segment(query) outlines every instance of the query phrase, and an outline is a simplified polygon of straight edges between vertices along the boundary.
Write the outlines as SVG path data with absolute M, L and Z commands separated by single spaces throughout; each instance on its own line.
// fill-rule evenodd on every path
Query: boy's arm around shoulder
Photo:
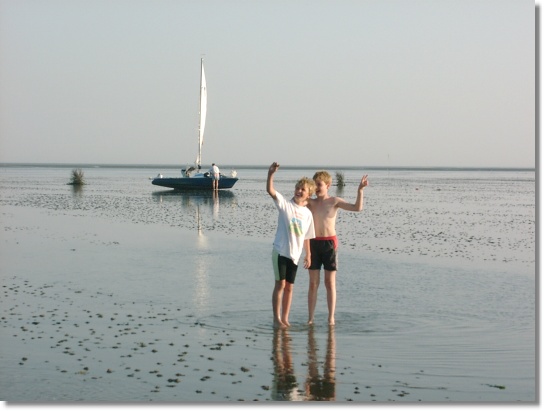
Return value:
M 362 178 L 360 183 L 358 187 L 356 202 L 354 204 L 348 203 L 344 200 L 338 197 L 337 207 L 347 211 L 352 211 L 359 212 L 363 210 L 363 198 L 364 200 L 363 192 L 364 188 L 368 185 L 367 175 L 364 175 Z
M 268 173 L 266 188 L 268 193 L 272 198 L 276 200 L 276 191 L 274 188 L 273 177 L 274 173 L 278 170 L 279 166 L 278 162 L 273 162 L 269 168 Z

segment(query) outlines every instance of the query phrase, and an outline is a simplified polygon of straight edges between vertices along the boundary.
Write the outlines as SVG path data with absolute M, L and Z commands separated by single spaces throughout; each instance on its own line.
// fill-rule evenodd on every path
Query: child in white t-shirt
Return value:
M 269 167 L 267 182 L 267 192 L 272 197 L 279 212 L 277 229 L 273 245 L 273 266 L 275 277 L 275 285 L 272 297 L 273 314 L 275 327 L 285 328 L 289 326 L 289 314 L 298 262 L 304 247 L 305 251 L 304 267 L 309 268 L 311 259 L 309 240 L 315 237 L 314 227 L 312 214 L 306 206 L 308 200 L 315 190 L 315 184 L 313 180 L 305 177 L 301 178 L 296 184 L 293 199 L 287 200 L 274 189 L 273 176 L 280 166 L 275 162 Z

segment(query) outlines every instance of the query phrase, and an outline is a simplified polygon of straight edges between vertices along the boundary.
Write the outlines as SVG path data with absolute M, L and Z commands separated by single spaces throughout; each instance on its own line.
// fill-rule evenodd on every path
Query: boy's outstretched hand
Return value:
M 361 180 L 359 187 L 361 189 L 367 186 L 368 186 L 368 181 L 367 179 L 368 175 L 364 175 Z
M 275 173 L 278 169 L 280 165 L 276 162 L 273 162 L 269 168 L 269 174 L 271 174 Z

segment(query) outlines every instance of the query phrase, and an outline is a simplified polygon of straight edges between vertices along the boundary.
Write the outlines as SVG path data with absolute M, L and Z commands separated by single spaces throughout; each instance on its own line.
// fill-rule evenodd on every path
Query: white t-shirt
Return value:
M 292 200 L 288 201 L 277 191 L 275 203 L 279 211 L 277 229 L 273 245 L 278 254 L 291 259 L 297 265 L 302 253 L 305 239 L 311 239 L 315 237 L 313 219 L 311 211 L 305 206 L 299 206 Z

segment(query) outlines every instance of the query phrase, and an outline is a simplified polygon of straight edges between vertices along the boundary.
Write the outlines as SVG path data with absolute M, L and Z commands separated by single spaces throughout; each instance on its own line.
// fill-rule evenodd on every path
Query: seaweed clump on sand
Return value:
M 336 174 L 337 187 L 343 187 L 345 186 L 344 173 L 342 172 L 337 171 Z
M 69 183 L 67 184 L 70 185 L 77 186 L 81 186 L 85 184 L 84 178 L 84 174 L 83 170 L 79 169 L 73 169 L 71 173 L 71 178 Z

